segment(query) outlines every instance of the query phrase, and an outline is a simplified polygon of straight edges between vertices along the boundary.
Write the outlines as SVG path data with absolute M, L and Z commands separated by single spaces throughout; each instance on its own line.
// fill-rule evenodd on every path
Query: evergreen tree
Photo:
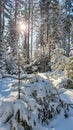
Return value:
M 2 61 L 3 49 L 3 37 L 4 25 L 4 13 L 3 2 L 4 1 L 0 0 L 0 67 L 2 67 Z

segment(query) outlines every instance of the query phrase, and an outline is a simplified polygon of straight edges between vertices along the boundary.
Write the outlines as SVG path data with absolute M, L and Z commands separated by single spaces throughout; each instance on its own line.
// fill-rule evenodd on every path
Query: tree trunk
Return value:
M 33 44 L 32 46 L 33 40 L 33 0 L 31 2 L 32 7 L 30 8 L 32 8 L 31 11 L 31 62 L 32 60 L 32 52 L 33 52 L 32 48 Z
M 28 15 L 28 37 L 27 50 L 27 64 L 29 64 L 29 43 L 30 31 L 30 0 L 29 0 L 28 5 L 29 12 Z
M 66 32 L 66 55 L 69 56 L 70 50 L 70 0 L 66 0 L 66 13 L 67 19 Z
M 2 56 L 1 50 L 2 40 L 2 18 L 1 20 L 2 12 L 2 8 L 1 4 L 2 4 L 1 0 L 0 1 L 0 61 Z

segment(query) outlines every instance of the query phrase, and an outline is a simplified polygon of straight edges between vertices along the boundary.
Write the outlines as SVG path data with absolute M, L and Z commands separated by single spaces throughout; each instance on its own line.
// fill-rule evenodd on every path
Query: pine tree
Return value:
M 37 46 L 40 46 L 40 51 L 42 51 L 41 55 L 43 53 L 44 55 L 42 56 L 46 56 L 47 55 L 48 57 L 48 61 L 50 65 L 51 54 L 51 51 L 57 47 L 62 48 L 64 47 L 64 33 L 63 28 L 64 28 L 62 20 L 63 15 L 63 11 L 62 13 L 60 2 L 59 4 L 58 0 L 54 1 L 50 1 L 46 0 L 47 1 L 41 0 L 40 1 L 40 20 L 41 18 L 40 23 L 40 27 L 38 33 L 39 37 L 37 37 Z
M 0 67 L 2 67 L 2 61 L 3 49 L 3 37 L 4 25 L 4 11 L 3 4 L 2 0 L 0 0 Z

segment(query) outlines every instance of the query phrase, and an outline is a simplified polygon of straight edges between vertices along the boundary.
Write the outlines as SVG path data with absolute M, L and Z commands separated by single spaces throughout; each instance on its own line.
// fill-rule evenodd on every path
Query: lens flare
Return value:
M 26 25 L 22 23 L 20 23 L 20 27 L 21 31 L 25 31 L 26 29 Z

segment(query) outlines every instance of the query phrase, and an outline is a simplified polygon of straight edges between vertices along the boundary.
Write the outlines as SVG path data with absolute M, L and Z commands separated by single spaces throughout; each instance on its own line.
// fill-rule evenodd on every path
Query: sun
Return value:
M 26 29 L 26 28 L 25 24 L 21 23 L 20 26 L 21 31 L 25 31 Z
M 22 22 L 21 21 L 19 27 L 20 25 L 20 30 L 23 32 L 27 31 L 27 24 Z

